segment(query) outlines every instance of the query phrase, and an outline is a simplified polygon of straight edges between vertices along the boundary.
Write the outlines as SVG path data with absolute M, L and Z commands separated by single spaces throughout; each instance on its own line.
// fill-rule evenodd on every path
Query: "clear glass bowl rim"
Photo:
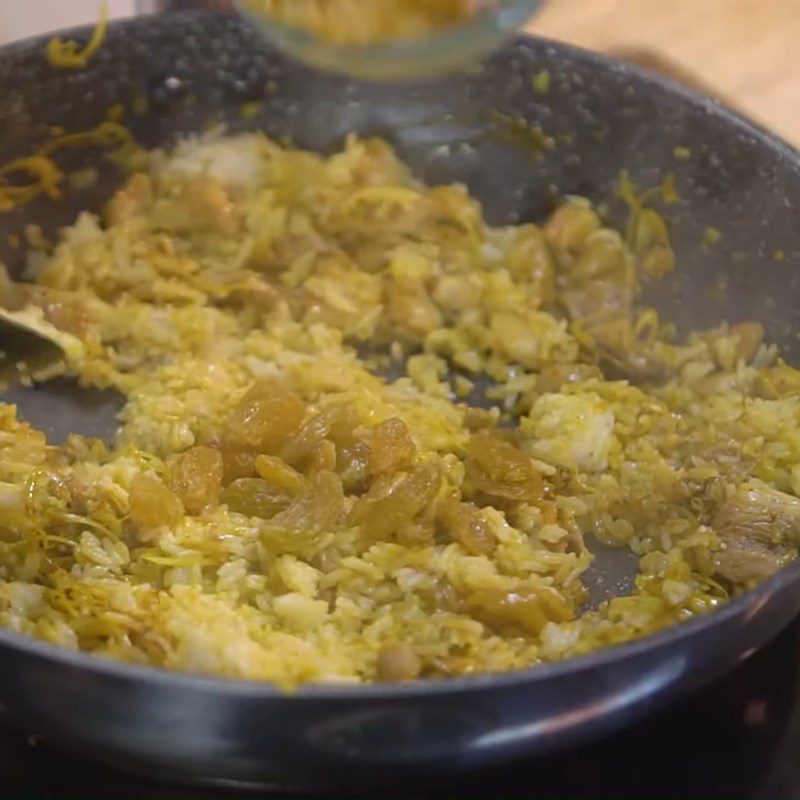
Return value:
M 455 68 L 484 55 L 521 26 L 541 7 L 543 0 L 484 0 L 483 5 L 467 22 L 449 27 L 424 38 L 414 39 L 400 39 L 365 45 L 341 44 L 322 40 L 305 30 L 267 18 L 248 9 L 245 0 L 236 0 L 237 9 L 270 40 L 286 51 L 315 66 L 361 77 L 384 78 L 412 76 Z

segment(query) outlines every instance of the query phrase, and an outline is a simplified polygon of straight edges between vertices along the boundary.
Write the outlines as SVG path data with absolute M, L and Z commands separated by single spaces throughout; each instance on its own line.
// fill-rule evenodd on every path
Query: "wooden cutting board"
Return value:
M 547 0 L 545 7 L 529 26 L 529 31 L 593 49 L 627 55 L 649 62 L 650 67 L 676 73 L 676 77 L 704 86 L 795 145 L 800 147 L 800 0 Z

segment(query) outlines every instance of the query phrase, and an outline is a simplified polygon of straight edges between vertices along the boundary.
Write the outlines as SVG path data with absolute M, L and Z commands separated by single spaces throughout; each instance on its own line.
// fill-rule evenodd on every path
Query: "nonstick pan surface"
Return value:
M 478 71 L 429 82 L 386 87 L 315 74 L 275 53 L 235 16 L 194 13 L 141 19 L 112 25 L 106 42 L 84 71 L 53 70 L 45 61 L 42 40 L 17 44 L 0 50 L 0 162 L 31 152 L 53 126 L 80 131 L 104 119 L 110 106 L 124 105 L 132 132 L 144 146 L 167 146 L 218 121 L 235 130 L 257 128 L 315 150 L 332 151 L 351 132 L 387 137 L 419 176 L 430 182 L 465 181 L 492 223 L 535 221 L 546 215 L 562 195 L 581 194 L 621 215 L 613 191 L 622 168 L 639 185 L 653 185 L 673 171 L 682 201 L 665 209 L 680 267 L 645 298 L 683 330 L 708 327 L 722 320 L 759 320 L 791 360 L 799 360 L 800 160 L 791 148 L 716 103 L 625 65 L 547 41 L 523 37 L 508 44 Z M 23 725 L 89 755 L 181 780 L 226 780 L 289 787 L 363 786 L 409 773 L 459 771 L 523 754 L 551 751 L 616 728 L 714 677 L 775 635 L 800 609 L 800 565 L 795 564 L 715 613 L 654 636 L 579 659 L 516 673 L 394 686 L 306 689 L 286 696 L 267 685 L 197 677 L 108 662 L 0 631 L 0 699 Z M 113 432 L 119 397 L 59 383 L 8 393 L 22 415 L 58 441 L 71 431 L 106 437 Z M 19 275 L 21 252 L 6 246 L 8 236 L 35 222 L 48 232 L 71 222 L 80 209 L 100 207 L 120 177 L 107 165 L 95 187 L 70 193 L 64 202 L 43 201 L 0 215 L 0 257 Z M 629 555 L 600 549 L 591 580 L 595 600 L 624 591 L 632 569 Z M 509 134 L 508 119 L 540 128 L 555 144 L 544 151 Z M 532 78 L 545 68 L 551 74 L 549 93 L 536 93 Z M 242 119 L 241 106 L 257 100 L 262 106 L 256 118 Z M 74 152 L 75 167 L 96 162 L 96 154 Z M 708 227 L 723 234 L 714 247 L 703 246 Z M 689 148 L 691 158 L 676 158 L 676 149 Z

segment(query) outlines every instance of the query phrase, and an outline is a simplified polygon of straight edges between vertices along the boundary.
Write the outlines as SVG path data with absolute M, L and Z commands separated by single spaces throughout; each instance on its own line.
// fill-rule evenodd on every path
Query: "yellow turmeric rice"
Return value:
M 2 282 L 2 303 L 60 339 L 65 354 L 61 371 L 87 385 L 116 388 L 127 398 L 113 444 L 75 436 L 57 447 L 19 418 L 13 405 L 0 404 L 0 624 L 11 630 L 104 657 L 178 670 L 272 682 L 288 690 L 305 683 L 352 684 L 514 670 L 623 642 L 711 610 L 795 558 L 800 537 L 800 373 L 781 362 L 756 323 L 725 324 L 678 341 L 670 327 L 636 303 L 638 289 L 674 266 L 668 234 L 658 214 L 635 201 L 626 235 L 610 230 L 585 200 L 569 200 L 540 226 L 490 227 L 464 187 L 419 184 L 383 141 L 354 139 L 329 159 L 248 135 L 187 140 L 170 153 L 154 151 L 99 216 L 83 213 L 50 250 L 30 252 L 25 283 Z M 590 540 L 634 551 L 640 568 L 632 593 L 591 609 L 582 577 L 591 563 Z
M 361 0 L 244 0 L 244 5 L 250 12 L 303 30 L 323 40 L 347 45 L 367 45 L 390 41 L 426 37 L 468 20 L 478 12 L 479 5 L 472 0 L 383 0 L 365 3 Z

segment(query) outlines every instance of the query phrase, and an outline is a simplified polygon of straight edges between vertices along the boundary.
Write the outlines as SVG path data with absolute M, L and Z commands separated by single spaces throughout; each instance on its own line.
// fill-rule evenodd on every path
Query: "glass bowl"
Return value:
M 283 23 L 265 14 L 253 11 L 245 0 L 235 0 L 239 11 L 269 39 L 286 52 L 313 66 L 363 79 L 382 80 L 417 78 L 467 67 L 495 48 L 530 18 L 542 4 L 543 0 L 474 0 L 475 12 L 466 22 L 443 29 L 423 38 L 399 39 L 366 45 L 337 43 L 324 40 L 306 30 Z

